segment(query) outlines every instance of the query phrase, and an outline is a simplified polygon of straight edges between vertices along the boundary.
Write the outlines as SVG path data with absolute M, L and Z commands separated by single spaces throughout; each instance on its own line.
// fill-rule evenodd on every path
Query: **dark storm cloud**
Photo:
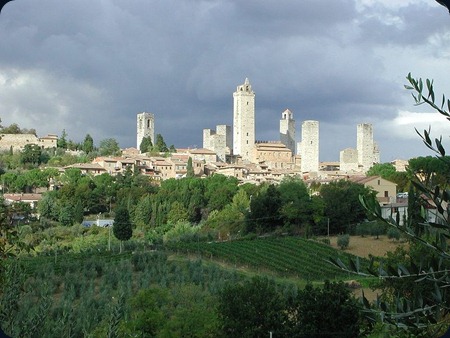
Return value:
M 35 127 L 39 134 L 58 133 L 65 127 L 71 139 L 80 140 L 89 132 L 97 142 L 106 137 L 116 137 L 123 147 L 135 146 L 136 112 L 145 111 L 155 112 L 157 133 L 163 134 L 166 142 L 181 147 L 202 145 L 202 129 L 232 123 L 232 91 L 248 77 L 256 93 L 257 139 L 278 139 L 278 125 L 281 112 L 287 108 L 291 109 L 297 122 L 297 134 L 299 140 L 301 121 L 308 119 L 320 120 L 322 134 L 343 142 L 324 142 L 323 159 L 336 159 L 342 147 L 355 146 L 354 136 L 346 142 L 345 137 L 360 123 L 393 120 L 404 100 L 401 84 L 385 74 L 393 68 L 389 47 L 394 49 L 392 59 L 398 62 L 397 50 L 408 48 L 427 48 L 429 36 L 445 36 L 448 16 L 436 17 L 437 9 L 421 4 L 388 8 L 380 4 L 359 6 L 360 0 L 257 1 L 207 0 L 202 1 L 174 0 L 145 1 L 39 0 L 20 0 L 6 5 L 0 19 L 0 108 L 4 124 L 16 122 L 27 128 Z M 345 130 L 343 137 L 335 134 L 337 130 Z M 393 76 L 404 79 L 405 73 Z

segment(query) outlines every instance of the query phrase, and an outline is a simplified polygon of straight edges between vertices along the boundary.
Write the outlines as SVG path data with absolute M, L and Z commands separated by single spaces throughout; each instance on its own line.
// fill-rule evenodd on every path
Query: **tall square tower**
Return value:
M 153 145 L 154 145 L 155 139 L 154 116 L 154 114 L 145 112 L 144 112 L 137 114 L 137 149 L 140 149 L 141 142 L 144 137 L 150 137 Z
M 364 123 L 357 125 L 357 141 L 358 163 L 364 172 L 368 170 L 373 166 L 375 160 L 373 134 L 373 129 L 372 124 Z
M 302 126 L 301 156 L 301 172 L 319 172 L 319 122 L 317 121 L 307 120 L 309 121 L 303 121 Z
M 243 161 L 251 161 L 251 157 L 255 142 L 255 94 L 252 89 L 248 78 L 246 78 L 244 84 L 237 87 L 236 92 L 233 93 L 234 104 L 233 105 L 233 155 L 240 155 Z
M 280 140 L 287 148 L 291 150 L 292 154 L 295 154 L 295 121 L 293 118 L 293 113 L 287 108 L 282 114 L 280 121 Z

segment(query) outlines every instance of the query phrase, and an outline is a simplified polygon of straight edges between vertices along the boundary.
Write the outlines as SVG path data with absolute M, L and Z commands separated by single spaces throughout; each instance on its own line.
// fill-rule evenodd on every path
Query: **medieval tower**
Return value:
M 371 124 L 364 123 L 357 125 L 357 143 L 358 163 L 360 167 L 364 172 L 370 169 L 373 165 L 376 160 L 375 147 L 373 139 L 373 128 Z M 379 158 L 379 151 L 378 156 Z
M 137 149 L 140 149 L 140 145 L 144 137 L 150 137 L 153 145 L 155 141 L 154 114 L 145 112 L 141 113 L 137 114 Z
M 255 94 L 253 91 L 247 77 L 243 85 L 237 86 L 237 90 L 233 94 L 234 103 L 233 106 L 233 155 L 240 155 L 243 161 L 251 161 L 252 152 L 255 142 Z
M 217 125 L 215 131 L 210 129 L 203 129 L 203 148 L 211 150 L 215 152 L 219 161 L 226 162 L 226 156 L 230 154 L 232 147 L 232 137 L 231 126 L 225 125 Z
M 282 117 L 280 121 L 280 140 L 287 148 L 291 150 L 292 154 L 295 154 L 295 121 L 293 118 L 293 114 L 288 108 L 282 113 Z
M 302 126 L 302 137 L 300 153 L 301 155 L 301 172 L 319 172 L 319 122 L 317 121 L 307 120 L 309 121 L 303 121 Z

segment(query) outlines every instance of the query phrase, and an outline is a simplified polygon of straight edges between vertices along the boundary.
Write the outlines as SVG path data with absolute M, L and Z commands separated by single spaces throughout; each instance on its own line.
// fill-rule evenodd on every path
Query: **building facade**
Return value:
M 257 164 L 263 163 L 271 169 L 293 169 L 295 165 L 292 152 L 281 142 L 259 142 L 257 141 L 253 149 L 252 163 Z
M 295 121 L 293 118 L 293 113 L 287 108 L 282 114 L 280 121 L 280 141 L 289 149 L 290 149 L 292 154 L 295 154 L 295 145 L 296 147 L 295 138 Z
M 140 149 L 141 142 L 144 137 L 150 137 L 153 145 L 155 141 L 154 114 L 145 112 L 141 113 L 137 114 L 137 149 Z
M 243 162 L 247 162 L 251 161 L 252 152 L 255 142 L 255 96 L 248 78 L 246 78 L 244 84 L 237 86 L 236 92 L 233 93 L 233 155 L 240 155 Z

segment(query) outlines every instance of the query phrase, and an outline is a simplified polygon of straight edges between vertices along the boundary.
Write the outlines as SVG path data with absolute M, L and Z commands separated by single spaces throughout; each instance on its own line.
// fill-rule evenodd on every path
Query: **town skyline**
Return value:
M 4 46 L 0 52 L 0 109 L 3 125 L 17 123 L 24 128 L 36 128 L 40 136 L 51 133 L 60 135 L 64 128 L 71 140 L 80 141 L 88 133 L 97 141 L 110 137 L 116 138 L 122 148 L 135 146 L 135 115 L 145 110 L 156 115 L 155 131 L 177 147 L 202 147 L 202 129 L 222 124 L 232 125 L 232 91 L 247 77 L 251 80 L 256 96 L 256 140 L 278 140 L 278 118 L 286 108 L 293 112 L 298 131 L 302 120 L 315 120 L 320 122 L 320 161 L 338 161 L 340 150 L 355 146 L 357 123 L 371 123 L 374 128 L 374 139 L 378 141 L 382 162 L 433 154 L 422 145 L 415 131 L 432 128 L 432 137 L 443 136 L 444 146 L 450 132 L 450 124 L 426 107 L 415 107 L 410 94 L 403 88 L 409 71 L 413 76 L 434 79 L 437 97 L 445 94 L 450 82 L 442 70 L 450 67 L 448 44 L 449 34 L 448 13 L 434 1 L 359 0 L 317 1 L 293 2 L 239 2 L 219 0 L 206 2 L 168 1 L 161 3 L 138 1 L 116 4 L 105 2 L 86 5 L 85 1 L 67 1 L 45 0 L 38 3 L 28 0 L 9 2 L 3 9 L 0 21 L 0 37 Z M 296 142 L 300 141 L 301 133 L 297 133 Z

